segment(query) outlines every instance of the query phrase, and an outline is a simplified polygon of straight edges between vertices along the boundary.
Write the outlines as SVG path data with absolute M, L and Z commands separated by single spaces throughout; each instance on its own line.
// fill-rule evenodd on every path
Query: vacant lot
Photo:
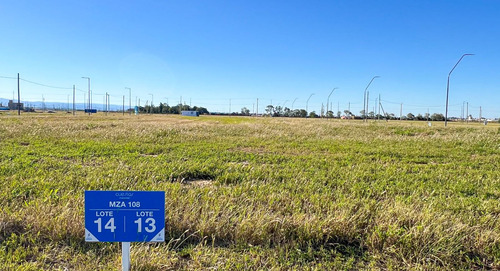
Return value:
M 166 193 L 166 242 L 158 244 L 132 243 L 132 270 L 205 269 L 245 270 L 250 269 L 446 269 L 500 268 L 500 129 L 498 124 L 451 124 L 446 129 L 441 122 L 428 127 L 425 122 L 368 122 L 310 119 L 219 117 L 184 118 L 179 116 L 101 116 L 37 115 L 7 116 L 0 116 L 0 269 L 23 270 L 96 270 L 119 269 L 121 257 L 119 243 L 84 243 L 84 190 L 160 190 Z

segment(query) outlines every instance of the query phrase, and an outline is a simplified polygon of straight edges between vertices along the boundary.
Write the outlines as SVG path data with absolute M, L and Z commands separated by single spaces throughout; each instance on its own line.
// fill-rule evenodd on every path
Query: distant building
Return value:
M 20 110 L 24 110 L 24 104 L 22 103 L 14 103 L 13 100 L 9 100 L 8 107 L 11 110 L 18 110 L 18 105 Z
M 195 111 L 181 111 L 181 115 L 184 116 L 190 116 L 197 117 L 199 116 L 199 112 Z

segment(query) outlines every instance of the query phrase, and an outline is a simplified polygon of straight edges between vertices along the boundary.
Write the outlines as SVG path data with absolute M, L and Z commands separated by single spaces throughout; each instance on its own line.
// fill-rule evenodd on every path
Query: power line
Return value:
M 72 88 L 64 87 L 52 86 L 36 82 L 20 78 L 20 80 L 26 82 L 37 85 L 50 88 L 59 89 L 72 90 Z
M 14 79 L 14 80 L 18 78 L 15 77 L 1 76 L 0 77 L 0 78 L 9 79 Z

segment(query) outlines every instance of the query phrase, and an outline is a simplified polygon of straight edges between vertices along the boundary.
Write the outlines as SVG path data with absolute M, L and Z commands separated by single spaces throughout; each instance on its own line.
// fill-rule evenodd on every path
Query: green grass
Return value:
M 19 116 L 0 115 L 0 270 L 102 270 L 119 268 L 121 255 L 119 244 L 84 242 L 84 208 L 83 191 L 88 190 L 160 190 L 166 192 L 166 242 L 159 244 L 133 243 L 132 248 L 132 270 L 207 269 L 245 270 L 426 269 L 500 269 L 500 128 L 498 124 L 452 123 L 446 129 L 441 122 L 428 127 L 426 122 L 369 122 L 310 119 L 225 117 L 203 116 L 196 119 L 177 116 L 84 116 L 26 114 Z

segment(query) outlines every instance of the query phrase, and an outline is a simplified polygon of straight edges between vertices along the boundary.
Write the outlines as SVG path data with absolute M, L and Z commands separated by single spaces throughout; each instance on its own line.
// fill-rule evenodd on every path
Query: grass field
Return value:
M 446 128 L 442 122 L 428 127 L 426 122 L 368 122 L 315 119 L 222 117 L 203 116 L 198 118 L 159 115 L 123 116 L 85 116 L 26 114 L 19 117 L 2 114 L 0 121 L 0 270 L 118 270 L 121 263 L 121 249 L 118 243 L 85 243 L 84 238 L 84 190 L 160 190 L 166 192 L 166 243 L 132 243 L 132 270 L 212 269 L 247 270 L 424 269 L 500 269 L 500 125 L 491 123 L 486 126 L 475 123 L 464 124 L 452 123 Z

